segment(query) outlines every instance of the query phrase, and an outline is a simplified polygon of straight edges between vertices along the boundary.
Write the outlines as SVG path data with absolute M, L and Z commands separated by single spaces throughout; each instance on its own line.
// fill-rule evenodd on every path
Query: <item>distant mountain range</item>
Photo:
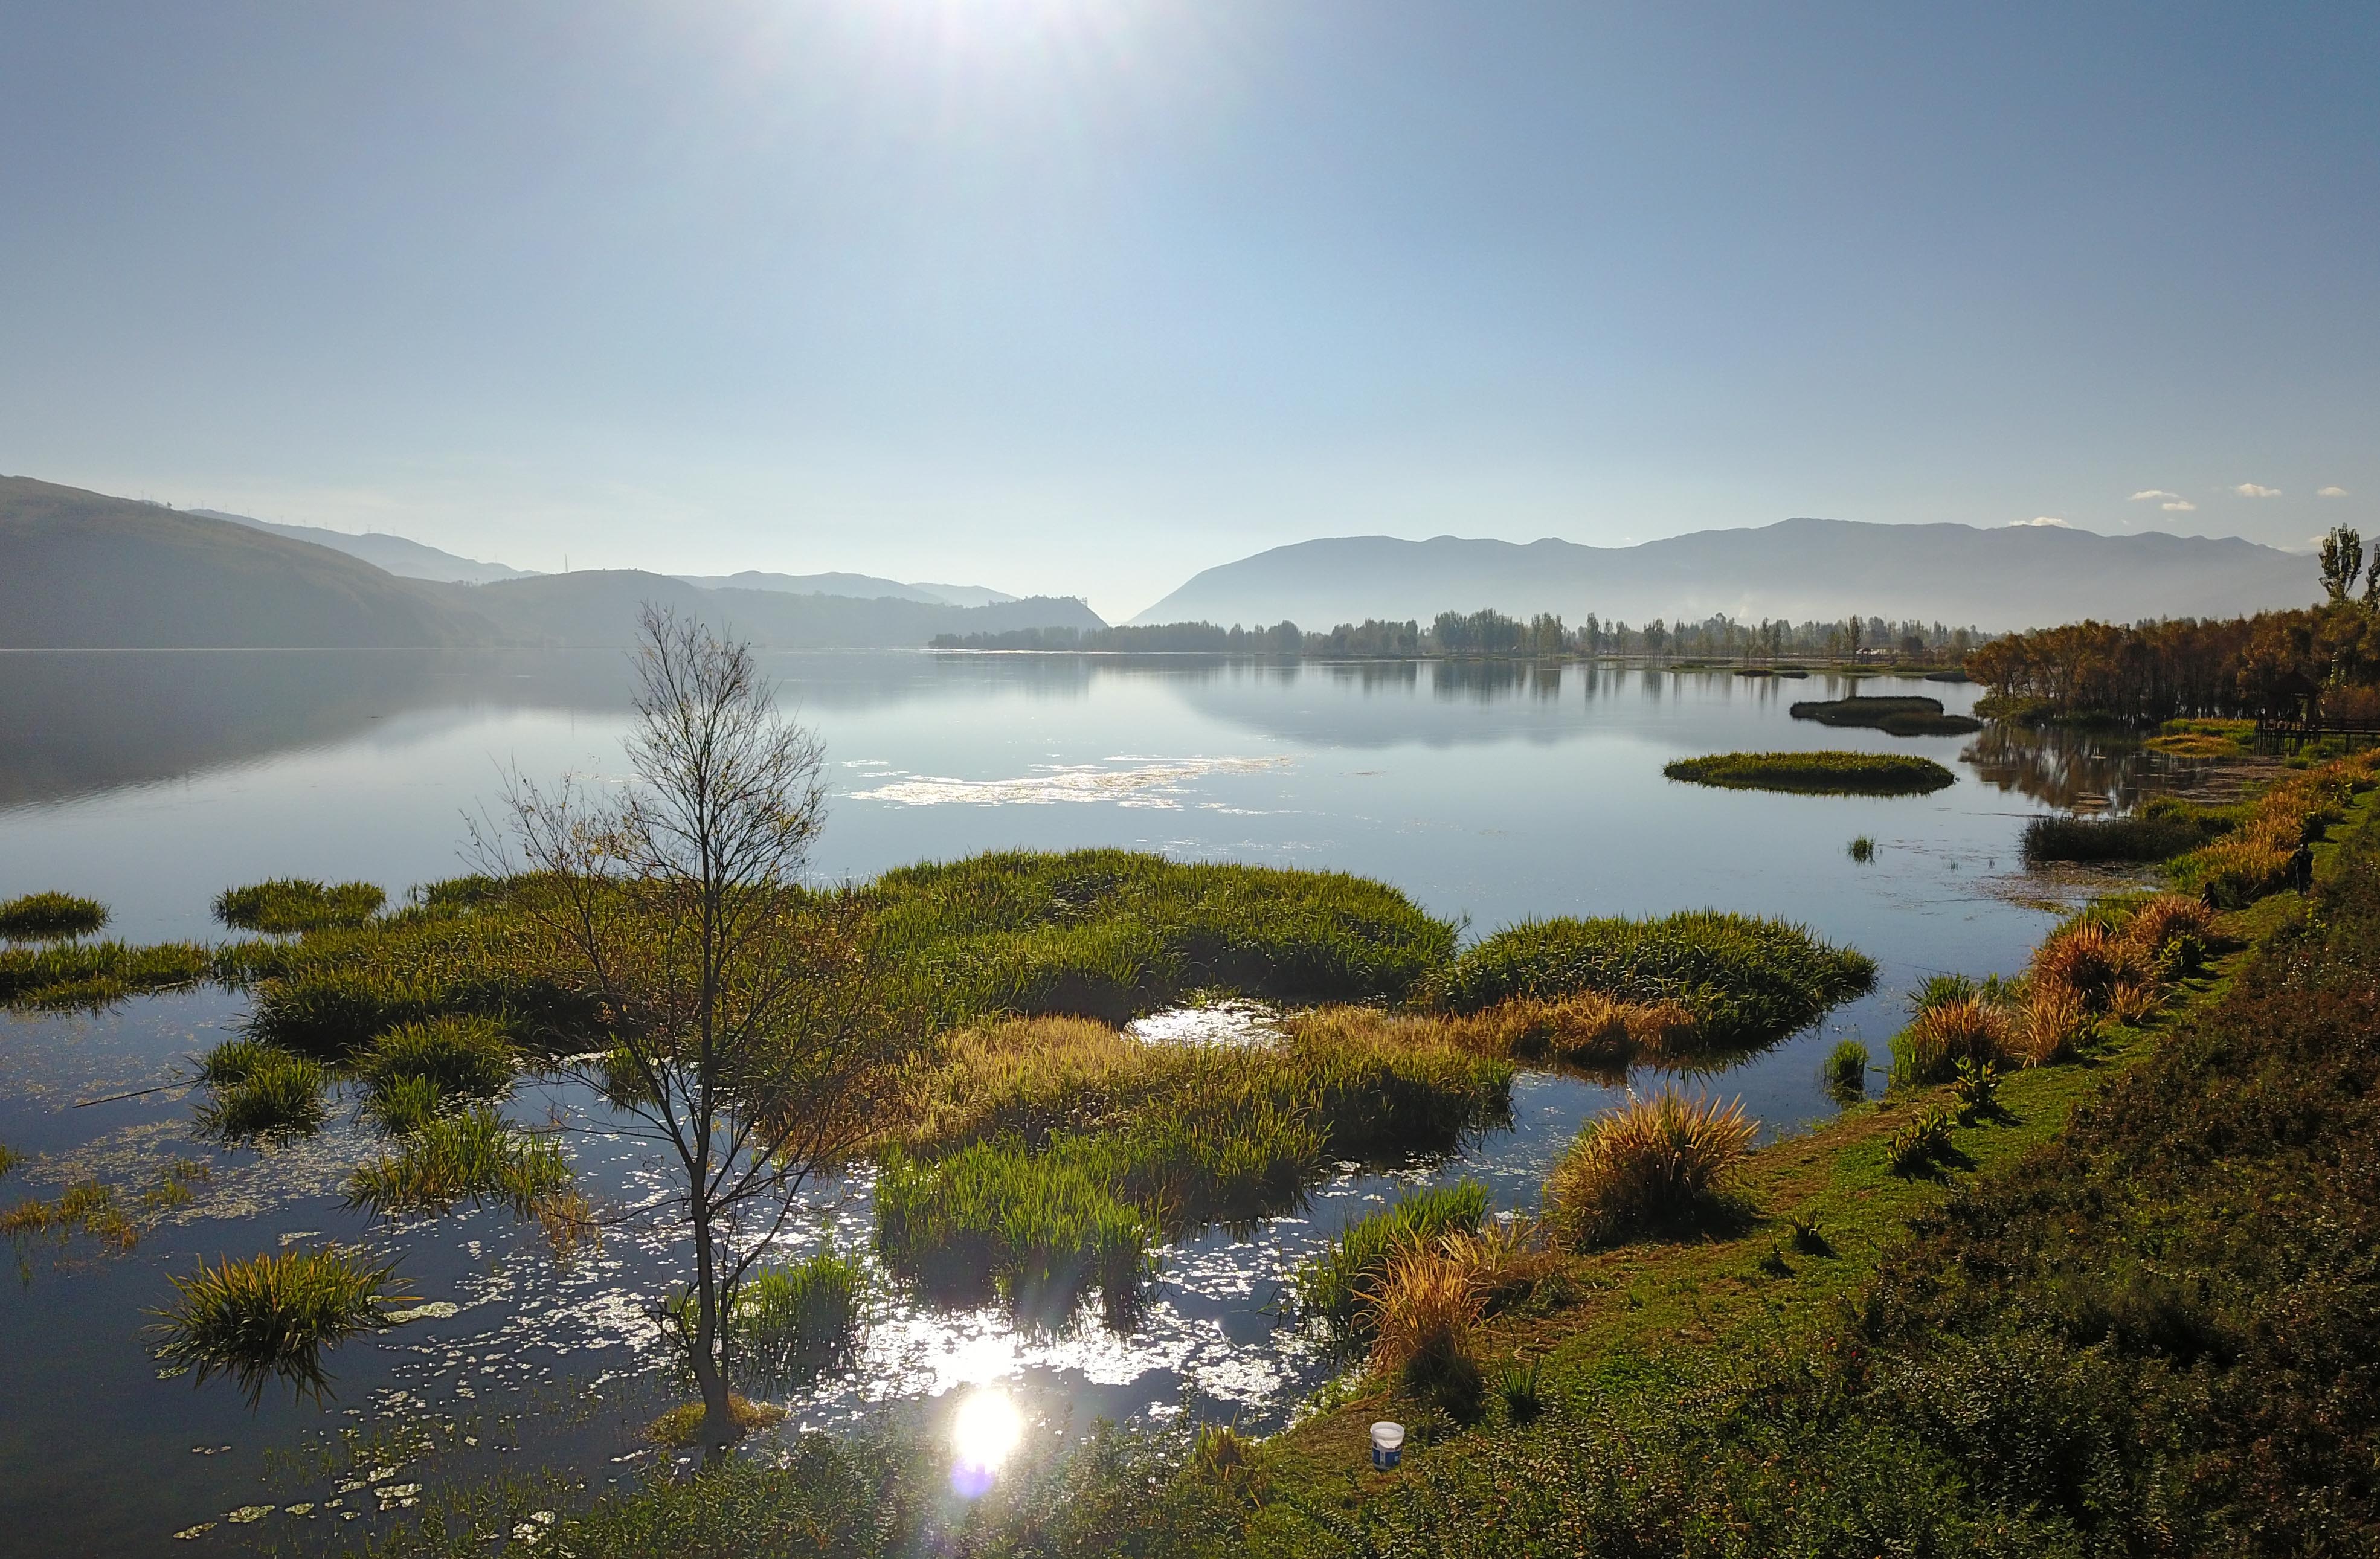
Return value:
M 1070 598 L 1002 599 L 980 605 L 700 585 L 632 570 L 522 575 L 478 584 L 398 575 L 355 554 L 284 532 L 310 530 L 175 509 L 18 477 L 0 477 L 0 648 L 299 648 L 512 645 L 606 647 L 632 644 L 641 604 L 664 605 L 769 648 L 921 647 L 937 634 L 1107 626 L 1082 601 Z M 416 567 L 480 565 L 401 540 L 319 532 L 352 544 L 369 540 L 418 549 L 399 559 Z
M 867 599 L 890 598 L 937 604 L 977 606 L 1014 602 L 1018 597 L 982 586 L 908 583 L 858 574 L 834 572 L 808 575 L 746 571 L 727 576 L 674 576 L 684 582 L 706 589 L 735 589 Z
M 1953 524 L 1894 525 L 1798 518 L 1759 528 L 1696 532 L 1624 548 L 1599 548 L 1550 539 L 1524 544 L 1445 536 L 1416 542 L 1376 535 L 1317 540 L 1277 548 L 1206 570 L 1131 620 L 1145 624 L 1195 621 L 1256 626 L 1288 619 L 1313 629 L 1371 617 L 1427 621 L 1439 613 L 1491 607 L 1514 615 L 1556 612 L 1575 625 L 1591 613 L 1639 625 L 1652 618 L 1700 620 L 1718 612 L 1744 620 L 1835 618 L 1857 613 L 2010 630 L 2081 620 L 2231 615 L 2310 603 L 2319 593 L 2311 560 L 2243 541 L 2152 533 L 2115 536 L 2047 525 L 1985 530 Z

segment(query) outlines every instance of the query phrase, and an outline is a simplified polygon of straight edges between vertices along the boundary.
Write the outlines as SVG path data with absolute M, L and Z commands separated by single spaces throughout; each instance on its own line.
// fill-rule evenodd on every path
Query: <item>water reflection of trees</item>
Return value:
M 2128 808 L 2137 803 L 2144 773 L 2139 738 L 2128 733 L 2058 727 L 2030 728 L 1994 723 L 1973 739 L 1961 755 L 1983 783 L 2054 806 L 2070 809 L 2083 798 L 2106 798 L 2112 808 Z

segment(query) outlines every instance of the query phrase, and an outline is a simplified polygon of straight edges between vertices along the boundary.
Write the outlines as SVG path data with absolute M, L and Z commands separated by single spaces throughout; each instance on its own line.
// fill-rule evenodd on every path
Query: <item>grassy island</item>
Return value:
M 1909 756 L 1831 750 L 1731 753 L 1675 761 L 1665 766 L 1664 773 L 1670 779 L 1713 786 L 1814 794 L 1884 796 L 1929 793 L 1955 783 L 1956 774 L 1937 761 Z
M 1984 722 L 1968 716 L 1947 714 L 1939 700 L 1919 696 L 1880 696 L 1798 701 L 1790 706 L 1791 716 L 1833 726 L 1875 728 L 1897 736 L 1955 735 L 1981 731 Z
M 30 894 L 0 902 L 0 941 L 55 941 L 84 935 L 103 928 L 110 916 L 106 907 L 95 901 L 53 891 Z

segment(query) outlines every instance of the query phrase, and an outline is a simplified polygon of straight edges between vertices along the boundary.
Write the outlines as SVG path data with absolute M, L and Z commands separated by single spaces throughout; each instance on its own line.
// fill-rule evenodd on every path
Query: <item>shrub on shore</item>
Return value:
M 200 1383 L 218 1373 L 231 1374 L 254 1404 L 271 1379 L 287 1380 L 300 1395 L 323 1396 L 329 1386 L 321 1360 L 322 1351 L 359 1332 L 386 1325 L 385 1306 L 407 1297 L 390 1291 L 395 1263 L 374 1263 L 354 1252 L 327 1248 L 261 1254 L 242 1262 L 225 1258 L 213 1270 L 202 1265 L 191 1277 L 170 1277 L 177 1297 L 161 1315 L 159 1358 L 192 1368 Z
M 1835 947 L 1786 922 L 1703 910 L 1650 920 L 1554 920 L 1523 922 L 1488 937 L 1453 962 L 1434 984 L 1431 998 L 1439 1011 L 1470 1015 L 1517 998 L 1550 1002 L 1585 993 L 1648 1006 L 1672 1003 L 1693 1016 L 1692 1045 L 1719 1050 L 1770 1042 L 1814 1021 L 1831 1006 L 1872 988 L 1874 961 L 1851 949 Z
M 1937 761 L 1906 755 L 1827 750 L 1792 750 L 1765 753 L 1737 752 L 1679 760 L 1665 765 L 1664 773 L 1670 779 L 1721 788 L 1754 789 L 1803 794 L 1887 796 L 1927 793 L 1955 784 L 1956 774 Z
M 96 901 L 50 890 L 26 895 L 0 902 L 0 941 L 50 941 L 86 935 L 103 927 L 110 916 L 107 907 Z
M 380 910 L 386 899 L 382 889 L 360 881 L 328 886 L 310 879 L 277 879 L 242 887 L 225 889 L 213 902 L 214 918 L 230 928 L 270 933 L 300 933 L 326 929 L 358 927 Z
M 1727 1188 L 1758 1130 L 1738 1102 L 1725 1104 L 1665 1090 L 1652 1097 L 1632 1097 L 1626 1105 L 1596 1117 L 1580 1134 L 1547 1182 L 1547 1197 L 1555 1224 L 1571 1242 L 1586 1248 L 1611 1244 L 1639 1234 L 1691 1225 L 1725 1210 Z

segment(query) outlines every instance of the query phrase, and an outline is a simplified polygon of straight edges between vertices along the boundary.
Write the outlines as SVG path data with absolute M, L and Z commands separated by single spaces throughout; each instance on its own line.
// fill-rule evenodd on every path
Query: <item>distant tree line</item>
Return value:
M 1794 623 L 1784 619 L 1742 622 L 1721 613 L 1698 621 L 1654 619 L 1638 627 L 1592 615 L 1573 629 L 1557 614 L 1538 614 L 1526 621 L 1492 610 L 1440 614 L 1426 627 L 1415 620 L 1342 623 L 1326 633 L 1306 631 L 1288 620 L 1268 627 L 1220 627 L 1204 622 L 1087 629 L 1042 628 L 935 637 L 932 649 L 1074 651 L 1123 652 L 1184 652 L 1290 658 L 1473 657 L 1548 658 L 1579 655 L 1753 661 L 1794 657 L 1891 658 L 1925 662 L 1955 661 L 1989 637 L 1974 627 L 1872 616 Z
M 2240 717 L 2270 714 L 2362 722 L 2380 719 L 2380 551 L 2367 562 L 2360 534 L 2342 525 L 2326 537 L 2319 565 L 2324 601 L 2308 608 L 2220 620 L 2176 619 L 2121 626 L 2089 621 L 1997 639 L 1968 653 L 1964 668 L 2013 713 L 2103 717 L 2143 723 L 2183 717 Z

